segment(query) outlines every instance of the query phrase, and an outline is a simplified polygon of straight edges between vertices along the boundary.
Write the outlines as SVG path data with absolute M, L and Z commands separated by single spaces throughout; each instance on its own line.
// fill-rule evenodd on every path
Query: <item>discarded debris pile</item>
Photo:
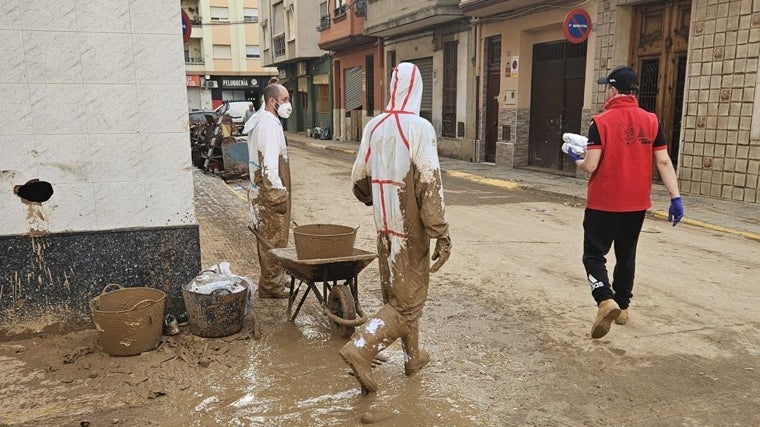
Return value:
M 247 142 L 246 138 L 239 135 L 238 130 L 233 124 L 232 118 L 227 112 L 227 103 L 216 118 L 210 114 L 206 115 L 206 121 L 190 125 L 191 156 L 193 165 L 206 172 L 220 175 L 224 179 L 242 178 L 248 176 Z

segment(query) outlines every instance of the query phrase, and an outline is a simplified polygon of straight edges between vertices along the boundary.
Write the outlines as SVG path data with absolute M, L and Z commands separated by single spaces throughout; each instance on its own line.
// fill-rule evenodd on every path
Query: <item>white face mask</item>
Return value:
M 283 118 L 286 119 L 291 115 L 292 111 L 292 107 L 290 102 L 285 102 L 287 103 L 280 104 L 277 110 L 278 115 Z

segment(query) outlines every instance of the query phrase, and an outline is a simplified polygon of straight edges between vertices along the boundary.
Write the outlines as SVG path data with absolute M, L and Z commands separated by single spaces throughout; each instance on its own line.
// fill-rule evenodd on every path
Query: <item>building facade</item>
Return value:
M 187 95 L 178 2 L 112 2 L 107 9 L 94 2 L 7 2 L 0 23 L 0 45 L 7 56 L 0 77 L 0 90 L 4 98 L 1 114 L 8 119 L 0 129 L 0 190 L 0 266 L 0 336 L 38 332 L 53 324 L 89 322 L 89 301 L 111 282 L 126 286 L 151 286 L 167 293 L 166 308 L 175 315 L 185 310 L 179 289 L 200 271 L 199 232 L 194 210 L 188 134 Z
M 476 120 L 475 40 L 467 19 L 459 9 L 459 2 L 455 0 L 378 0 L 367 3 L 367 16 L 364 26 L 365 35 L 382 38 L 384 51 L 383 76 L 385 97 L 391 73 L 396 64 L 405 61 L 414 63 L 419 67 L 423 80 L 423 95 L 421 115 L 432 123 L 438 137 L 438 152 L 444 156 L 474 161 L 477 129 Z
M 577 174 L 572 163 L 565 159 L 560 150 L 562 132 L 586 133 L 591 116 L 603 109 L 605 88 L 596 84 L 596 79 L 607 74 L 615 65 L 628 65 L 636 69 L 640 78 L 639 102 L 642 108 L 656 113 L 661 120 L 671 158 L 676 165 L 682 192 L 758 204 L 758 177 L 760 171 L 760 88 L 757 77 L 760 36 L 760 2 L 752 0 L 684 0 L 665 2 L 610 0 L 590 1 L 582 6 L 592 21 L 587 41 L 570 40 L 563 29 L 577 2 L 505 0 L 462 0 L 459 7 L 471 18 L 478 41 L 478 73 L 480 103 L 478 159 L 510 167 L 535 167 L 560 173 Z
M 284 123 L 286 130 L 302 132 L 315 127 L 331 128 L 333 120 L 331 107 L 333 102 L 330 86 L 331 63 L 329 53 L 319 48 L 319 33 L 317 29 L 317 21 L 320 14 L 320 4 L 316 1 L 272 0 L 260 0 L 260 35 L 262 42 L 262 66 L 277 67 L 279 80 L 290 92 L 294 112 Z
M 263 88 L 271 77 L 277 74 L 277 69 L 263 66 L 261 59 L 262 49 L 260 29 L 259 2 L 255 0 L 232 1 L 228 0 L 182 0 L 181 5 L 184 17 L 190 24 L 189 38 L 184 45 L 188 99 L 188 110 L 193 111 L 214 109 L 226 101 L 250 100 L 258 108 Z
M 363 35 L 367 4 L 366 0 L 357 0 L 351 3 L 338 0 L 322 0 L 320 4 L 320 16 L 316 26 L 320 33 L 319 44 L 321 49 L 331 51 L 332 66 L 333 114 L 333 139 L 355 141 L 360 140 L 364 125 L 384 108 L 383 83 L 383 47 L 381 38 Z

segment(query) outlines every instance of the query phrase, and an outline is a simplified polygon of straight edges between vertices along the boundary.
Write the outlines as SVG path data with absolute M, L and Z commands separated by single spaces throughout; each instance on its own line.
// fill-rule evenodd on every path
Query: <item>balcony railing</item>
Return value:
M 274 57 L 284 56 L 286 47 L 285 38 L 285 34 L 281 33 L 273 37 L 272 42 L 273 47 Z
M 205 62 L 203 57 L 194 58 L 192 57 L 186 57 L 185 60 L 186 65 L 203 65 Z
M 325 15 L 320 18 L 320 20 L 319 24 L 316 29 L 321 32 L 329 28 L 330 28 L 330 17 L 329 15 Z

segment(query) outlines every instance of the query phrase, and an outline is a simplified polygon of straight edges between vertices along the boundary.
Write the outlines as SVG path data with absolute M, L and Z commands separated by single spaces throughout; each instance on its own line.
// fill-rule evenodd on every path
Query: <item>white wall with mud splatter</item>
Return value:
M 187 100 L 179 2 L 143 0 L 58 1 L 54 0 L 0 0 L 0 50 L 6 55 L 0 62 L 0 118 L 0 213 L 0 236 L 42 232 L 80 231 L 195 224 L 190 154 L 187 131 Z M 50 182 L 54 192 L 47 202 L 27 203 L 14 193 L 14 187 L 33 179 Z

